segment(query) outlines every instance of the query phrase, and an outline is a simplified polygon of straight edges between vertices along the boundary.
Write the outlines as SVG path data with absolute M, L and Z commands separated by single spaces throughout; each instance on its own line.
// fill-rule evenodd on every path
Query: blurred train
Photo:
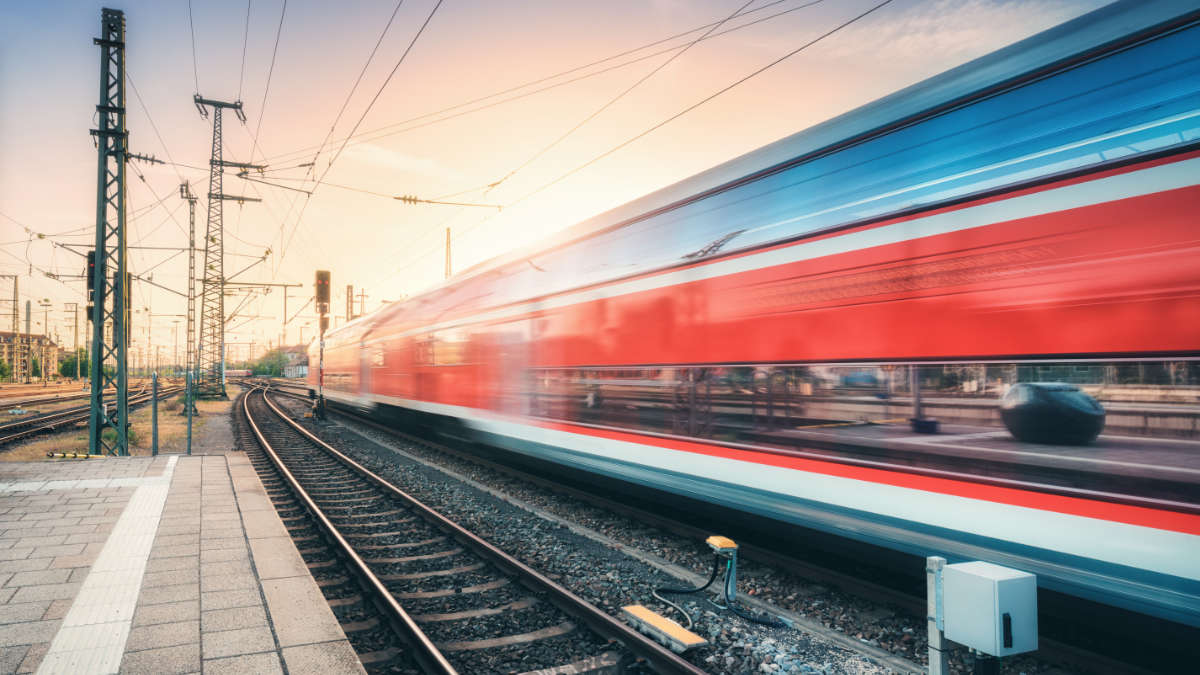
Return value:
M 773 378 L 799 378 L 806 368 L 824 364 L 1186 358 L 1200 356 L 1200 12 L 1194 2 L 1132 1 L 1112 4 L 586 221 L 540 249 L 502 256 L 422 294 L 349 323 L 326 336 L 324 390 L 329 401 L 393 420 L 449 429 L 487 446 L 621 482 L 912 554 L 989 560 L 1037 573 L 1042 587 L 1200 627 L 1200 514 L 1192 503 L 1121 503 L 1094 492 L 1012 487 L 801 455 L 739 436 L 736 422 L 759 415 Z

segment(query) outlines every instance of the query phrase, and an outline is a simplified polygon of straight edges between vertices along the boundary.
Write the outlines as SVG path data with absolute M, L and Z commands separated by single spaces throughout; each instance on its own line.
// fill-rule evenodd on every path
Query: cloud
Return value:
M 407 154 L 369 143 L 348 146 L 344 154 L 348 159 L 381 168 L 413 173 L 432 178 L 458 180 L 463 177 L 460 173 L 432 159 Z

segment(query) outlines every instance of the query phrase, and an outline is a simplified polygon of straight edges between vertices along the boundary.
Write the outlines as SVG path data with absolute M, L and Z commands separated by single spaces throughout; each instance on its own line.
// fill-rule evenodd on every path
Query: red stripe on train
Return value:
M 571 433 L 765 465 L 900 487 L 1065 514 L 1195 535 L 1200 535 L 1200 516 L 1168 511 L 974 483 L 793 457 L 782 454 L 752 451 L 551 422 L 532 422 L 540 427 Z

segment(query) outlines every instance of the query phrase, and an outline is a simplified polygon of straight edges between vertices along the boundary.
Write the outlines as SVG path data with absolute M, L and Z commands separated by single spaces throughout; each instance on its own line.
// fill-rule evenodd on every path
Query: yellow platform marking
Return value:
M 635 625 L 656 637 L 664 640 L 673 651 L 680 652 L 706 645 L 707 640 L 684 628 L 674 621 L 658 614 L 641 605 L 631 605 L 621 608 L 626 616 Z

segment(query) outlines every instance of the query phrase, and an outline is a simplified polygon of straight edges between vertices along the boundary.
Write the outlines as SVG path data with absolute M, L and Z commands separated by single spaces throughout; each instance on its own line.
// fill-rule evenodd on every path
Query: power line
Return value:
M 174 160 L 156 124 L 127 69 L 126 70 L 126 78 L 140 106 L 147 118 L 164 152 L 168 158 L 168 162 L 164 162 L 175 168 L 177 176 L 181 182 L 186 182 L 181 174 L 178 170 L 178 166 L 186 166 L 190 168 L 200 169 L 200 167 L 193 167 L 186 165 L 177 164 Z
M 250 20 L 251 8 L 252 0 L 247 0 L 247 7 L 244 34 L 244 38 L 242 58 L 239 79 L 239 87 L 237 99 L 241 101 L 243 88 L 245 67 L 246 55 L 248 43 L 248 31 Z
M 749 0 L 743 5 L 720 21 L 714 24 L 698 37 L 685 45 L 682 49 L 675 51 L 672 55 L 632 84 L 613 97 L 575 125 L 535 153 L 499 180 L 489 186 L 489 190 L 501 184 L 548 152 L 632 91 L 669 65 L 718 28 L 741 13 L 756 0 Z M 815 0 L 804 6 L 817 4 L 824 0 Z
M 394 66 L 379 88 L 358 120 L 352 128 L 349 135 L 334 155 L 322 176 L 326 174 L 343 151 L 349 138 L 353 136 L 397 71 L 440 7 L 444 0 L 438 0 L 435 5 Z
M 402 133 L 477 112 L 616 70 L 680 49 L 680 45 L 669 47 L 596 71 L 497 101 L 432 120 L 425 123 L 393 131 L 388 130 L 456 110 L 546 82 L 653 47 L 710 27 L 720 22 L 708 24 L 582 65 L 437 110 L 371 130 L 363 132 L 361 136 L 387 132 L 364 140 L 364 142 Z M 706 39 L 713 39 L 806 8 L 808 3 L 753 20 L 710 35 Z M 274 160 L 295 155 L 302 155 L 319 146 L 310 146 L 275 156 L 269 159 Z M 788 0 L 776 0 L 762 6 L 745 12 L 740 16 L 748 16 Z M 341 141 L 353 139 L 348 136 Z
M 349 139 L 356 133 L 358 128 L 369 113 L 391 80 L 437 12 L 444 0 L 438 0 L 392 69 L 352 128 L 350 133 L 334 155 L 312 188 L 313 192 L 317 189 L 344 149 Z M 310 202 L 311 196 L 308 196 L 302 206 L 291 234 L 281 248 L 280 255 L 280 262 L 284 256 L 302 221 L 304 211 Z
M 396 5 L 385 26 L 370 53 L 353 86 L 347 95 L 325 137 L 317 148 L 317 151 L 310 163 L 310 168 L 315 165 L 317 158 L 328 142 L 357 88 L 361 82 L 378 49 L 389 30 L 399 10 L 403 4 L 404 0 L 399 0 Z
M 250 158 L 252 163 L 254 159 L 255 150 L 258 150 L 258 139 L 266 110 L 266 104 L 269 92 L 279 44 L 287 6 L 287 0 L 283 0 L 281 10 L 281 14 L 276 34 L 272 56 L 265 88 L 260 108 L 260 112 L 253 137 Z M 247 22 L 249 17 L 249 12 L 247 15 Z M 239 84 L 239 93 L 241 88 Z
M 884 0 L 869 9 L 844 22 L 782 56 L 663 120 L 608 150 L 598 155 L 521 197 L 508 205 L 510 207 L 520 203 L 618 151 L 662 127 L 707 103 L 819 42 L 856 22 L 892 2 L 894 0 Z
M 698 101 L 619 144 L 581 164 L 512 202 L 506 204 L 506 208 L 510 208 L 522 202 L 620 150 L 638 140 L 727 92 L 808 48 L 851 25 L 889 4 L 893 0 L 884 0 L 865 11 L 842 23 L 767 64 Z M 490 221 L 495 215 L 487 217 L 454 235 L 453 239 L 457 240 Z M 435 247 L 422 252 L 421 256 L 427 255 Z
M 188 16 L 191 39 L 191 44 L 193 60 L 193 68 L 195 91 L 199 92 L 197 59 L 196 55 L 195 40 L 195 34 L 191 0 L 188 0 Z

